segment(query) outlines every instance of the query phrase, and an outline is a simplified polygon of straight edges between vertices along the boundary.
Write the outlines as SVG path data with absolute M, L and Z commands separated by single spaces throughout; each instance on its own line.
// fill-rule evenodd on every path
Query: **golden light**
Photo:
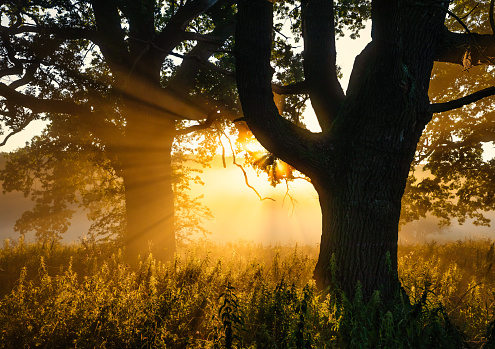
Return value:
M 277 180 L 280 180 L 291 177 L 292 173 L 292 167 L 288 164 L 280 160 L 278 160 L 275 169 L 275 176 Z

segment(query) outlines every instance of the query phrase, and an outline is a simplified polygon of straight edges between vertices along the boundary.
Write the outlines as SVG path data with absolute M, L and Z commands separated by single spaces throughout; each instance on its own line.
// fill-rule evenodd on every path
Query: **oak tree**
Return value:
M 304 77 L 292 84 L 274 89 L 272 77 L 275 70 L 271 65 L 273 41 L 277 36 L 273 23 L 274 10 L 279 11 L 280 4 L 264 0 L 239 0 L 236 33 L 236 77 L 244 118 L 252 132 L 266 149 L 310 178 L 318 194 L 322 213 L 322 233 L 319 258 L 313 275 L 320 287 L 338 287 L 351 297 L 359 283 L 367 300 L 378 289 L 385 299 L 391 299 L 400 288 L 397 272 L 398 227 L 401 214 L 401 202 L 406 186 L 411 188 L 408 202 L 423 201 L 423 211 L 408 219 L 413 219 L 430 212 L 442 217 L 477 218 L 483 222 L 480 210 L 493 208 L 494 161 L 483 159 L 482 142 L 494 142 L 492 107 L 488 98 L 495 93 L 490 72 L 495 53 L 493 2 L 480 4 L 479 9 L 485 15 L 475 17 L 473 23 L 492 23 L 490 33 L 470 30 L 462 19 L 472 8 L 463 9 L 462 14 L 447 1 L 426 0 L 422 1 L 396 0 L 348 1 L 304 0 L 294 3 L 298 19 L 293 24 L 302 28 Z M 335 40 L 347 18 L 356 18 L 351 24 L 369 16 L 371 20 L 371 41 L 356 58 L 347 91 L 343 91 L 338 78 Z M 322 131 L 314 133 L 281 116 L 274 101 L 273 92 L 282 93 L 308 93 Z M 484 67 L 486 81 L 480 86 L 475 83 L 463 83 L 460 73 L 471 74 L 466 80 L 474 79 L 471 72 L 461 72 L 479 65 Z M 417 163 L 425 166 L 431 175 L 424 178 L 408 177 L 419 142 Z M 445 65 L 434 66 L 435 62 L 449 63 L 448 70 L 456 69 L 459 75 L 439 74 Z M 444 83 L 440 88 L 434 84 L 436 78 L 451 79 L 451 89 Z M 442 122 L 449 127 L 445 130 L 437 125 Z M 425 131 L 427 124 L 438 126 Z M 483 184 L 479 189 L 473 184 L 477 181 Z M 432 98 L 428 94 L 431 86 L 434 90 Z M 457 159 L 461 160 L 458 166 L 451 166 Z M 480 100 L 485 104 L 471 105 Z M 449 93 L 440 94 L 444 87 Z M 439 114 L 454 110 L 451 114 Z
M 176 250 L 174 227 L 174 165 L 174 141 L 188 132 L 206 128 L 212 124 L 220 111 L 230 109 L 236 97 L 223 92 L 232 89 L 229 82 L 225 82 L 222 64 L 229 65 L 228 53 L 234 26 L 232 2 L 211 0 L 165 1 L 146 0 L 28 1 L 11 0 L 2 2 L 0 9 L 0 109 L 4 135 L 3 143 L 33 120 L 43 119 L 51 122 L 42 137 L 31 142 L 32 157 L 20 152 L 17 159 L 25 162 L 25 184 L 29 185 L 34 171 L 44 169 L 44 195 L 39 194 L 37 206 L 41 211 L 32 213 L 32 223 L 37 224 L 35 218 L 44 213 L 54 218 L 52 226 L 62 230 L 70 211 L 69 203 L 75 200 L 74 188 L 85 188 L 89 182 L 79 178 L 76 184 L 66 172 L 80 169 L 80 174 L 90 176 L 97 174 L 91 167 L 69 166 L 79 161 L 101 165 L 95 188 L 101 188 L 82 198 L 90 205 L 103 198 L 106 191 L 124 198 L 125 206 L 109 203 L 115 217 L 125 214 L 126 222 L 125 244 L 128 257 L 134 260 L 137 254 L 152 251 L 156 257 L 170 258 Z M 94 207 L 92 212 L 103 217 L 108 214 Z M 65 182 L 56 183 L 58 178 L 67 178 Z M 33 161 L 30 174 L 29 159 Z

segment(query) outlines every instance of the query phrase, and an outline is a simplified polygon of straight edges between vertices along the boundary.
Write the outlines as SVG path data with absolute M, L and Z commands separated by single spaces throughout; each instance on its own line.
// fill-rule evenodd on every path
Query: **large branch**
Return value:
M 319 122 L 322 130 L 326 131 L 330 129 L 332 122 L 337 116 L 344 98 L 344 93 L 337 77 L 335 36 L 333 1 L 325 0 L 302 0 L 302 24 L 304 43 L 304 73 L 312 105 Z
M 215 23 L 215 28 L 210 35 L 218 39 L 215 42 L 205 41 L 198 42 L 194 48 L 185 56 L 181 65 L 174 76 L 168 84 L 166 90 L 180 97 L 185 101 L 192 105 L 197 105 L 208 113 L 208 111 L 222 109 L 216 102 L 201 96 L 197 96 L 191 97 L 190 92 L 194 88 L 197 75 L 202 68 L 206 68 L 211 70 L 231 77 L 234 73 L 220 68 L 207 60 L 234 34 L 235 28 L 235 22 L 226 19 L 222 19 L 217 23 Z
M 274 102 L 271 83 L 272 71 L 270 60 L 272 44 L 273 4 L 265 0 L 239 0 L 238 7 L 235 54 L 236 58 L 236 73 L 238 89 L 245 120 L 253 133 L 263 146 L 275 155 L 311 177 L 313 169 L 321 164 L 323 160 L 317 155 L 321 152 L 316 149 L 320 136 L 295 125 L 281 116 Z
M 101 139 L 115 134 L 119 132 L 118 127 L 110 123 L 106 122 L 101 118 L 101 114 L 97 111 L 93 111 L 91 107 L 85 104 L 78 104 L 71 100 L 67 100 L 45 99 L 21 93 L 0 82 L 0 95 L 6 99 L 8 104 L 26 108 L 31 110 L 33 115 L 24 123 L 8 135 L 3 142 L 6 142 L 12 135 L 21 131 L 28 123 L 36 118 L 35 114 L 45 113 L 64 114 L 81 117 L 82 124 L 88 125 L 93 133 Z
M 435 103 L 431 104 L 431 109 L 433 113 L 438 113 L 447 111 L 455 109 L 475 102 L 486 97 L 495 95 L 495 87 L 492 86 L 468 95 L 464 97 L 447 102 L 441 103 Z
M 177 93 L 187 95 L 195 84 L 195 79 L 201 68 L 209 65 L 208 60 L 216 50 L 223 46 L 227 39 L 233 35 L 235 30 L 235 23 L 230 21 L 224 20 L 217 24 L 210 35 L 218 39 L 214 42 L 202 41 L 197 43 L 193 49 L 185 55 L 182 63 L 177 72 L 169 83 L 167 88 Z
M 34 113 L 62 113 L 76 115 L 90 111 L 90 109 L 87 105 L 78 104 L 72 101 L 64 100 L 44 99 L 29 95 L 26 95 L 0 82 L 0 95 L 6 98 L 9 103 L 30 109 Z
M 305 81 L 302 81 L 287 85 L 272 84 L 272 91 L 280 95 L 293 94 L 308 94 L 309 92 L 308 83 Z
M 493 64 L 495 61 L 495 36 L 487 34 L 465 33 L 458 33 L 450 32 L 445 27 L 443 35 L 443 40 L 440 40 L 436 50 L 435 61 L 458 64 L 468 68 L 472 66 L 486 64 Z
M 41 64 L 50 65 L 47 58 L 51 56 L 65 40 L 88 39 L 98 43 L 98 38 L 94 29 L 75 28 L 51 25 L 14 25 L 10 27 L 0 26 L 0 35 L 9 60 L 15 66 L 0 70 L 0 78 L 9 75 L 24 75 L 9 85 L 12 89 L 16 89 L 27 84 L 32 81 L 37 70 Z M 53 34 L 56 38 L 43 47 L 43 51 L 39 48 L 35 50 L 36 54 L 36 58 L 18 58 L 18 49 L 22 53 L 23 48 L 15 48 L 11 42 L 11 40 L 16 34 L 37 34 L 45 36 Z M 25 45 L 31 45 L 27 38 Z
M 164 29 L 162 31 L 157 37 L 154 43 L 165 53 L 171 52 L 184 38 L 185 29 L 192 19 L 206 11 L 215 4 L 218 0 L 190 0 L 177 10 L 177 11 L 168 22 Z
M 125 40 L 125 33 L 121 26 L 121 20 L 116 1 L 114 0 L 91 0 L 91 2 L 96 22 L 97 32 L 97 41 L 100 49 L 109 64 L 114 67 L 129 63 L 128 49 Z
M 184 135 L 189 133 L 206 129 L 210 127 L 214 122 L 217 118 L 217 112 L 213 110 L 208 115 L 205 121 L 201 123 L 187 127 L 183 129 L 177 130 L 175 134 L 178 135 Z

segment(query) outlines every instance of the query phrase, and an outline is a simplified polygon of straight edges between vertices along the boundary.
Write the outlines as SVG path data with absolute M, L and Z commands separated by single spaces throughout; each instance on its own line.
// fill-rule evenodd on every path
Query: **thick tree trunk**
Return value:
M 421 92 L 411 91 L 412 79 L 405 65 L 396 60 L 389 60 L 376 45 L 369 45 L 356 60 L 345 103 L 332 127 L 330 138 L 334 156 L 313 180 L 319 195 L 322 212 L 323 226 L 320 255 L 314 276 L 321 288 L 331 285 L 340 289 L 352 297 L 359 283 L 365 299 L 369 299 L 375 290 L 381 291 L 383 299 L 392 299 L 401 288 L 397 275 L 397 252 L 398 230 L 402 199 L 411 163 L 413 159 L 417 143 L 427 119 L 431 116 L 425 95 L 419 96 L 424 103 L 415 102 Z
M 170 260 L 176 251 L 176 247 L 174 227 L 174 198 L 172 190 L 170 152 L 164 149 L 152 151 L 138 150 L 130 151 L 137 161 L 127 163 L 124 172 L 124 179 L 126 206 L 127 227 L 126 242 L 126 249 L 127 261 L 134 262 L 139 254 L 143 259 L 148 253 L 152 253 L 154 257 L 164 260 Z
M 342 164 L 343 170 L 336 179 L 336 184 L 329 187 L 325 184 L 321 186 L 316 185 L 322 212 L 322 234 L 319 257 L 314 276 L 318 286 L 322 288 L 329 286 L 340 289 L 351 298 L 359 284 L 366 299 L 377 289 L 387 298 L 393 296 L 400 287 L 397 275 L 397 249 L 398 227 L 401 205 L 401 193 L 405 185 L 407 173 L 400 175 L 398 169 L 402 164 L 396 162 L 388 163 L 377 152 L 375 159 L 367 161 L 359 154 L 355 154 L 353 159 L 347 157 Z M 392 179 L 395 183 L 391 191 L 390 183 Z
M 143 258 L 151 252 L 154 257 L 164 260 L 172 259 L 176 250 L 176 245 L 174 227 L 174 196 L 172 186 L 172 168 L 171 155 L 174 138 L 174 119 L 160 118 L 152 111 L 141 108 L 138 110 L 129 108 L 126 129 L 125 146 L 121 148 L 120 158 L 125 190 L 127 224 L 126 245 L 126 258 L 129 263 L 136 264 L 138 254 Z

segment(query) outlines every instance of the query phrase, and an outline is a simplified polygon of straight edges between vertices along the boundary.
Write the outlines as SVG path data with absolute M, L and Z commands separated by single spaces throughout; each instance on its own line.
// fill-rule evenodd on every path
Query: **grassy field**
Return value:
M 467 240 L 441 245 L 433 244 L 401 246 L 399 252 L 399 275 L 411 301 L 399 294 L 395 308 L 385 311 L 378 293 L 368 304 L 364 304 L 358 291 L 355 298 L 348 300 L 336 294 L 324 294 L 316 289 L 311 278 L 318 253 L 317 246 L 275 246 L 265 247 L 246 242 L 223 245 L 202 241 L 182 247 L 175 261 L 164 265 L 152 259 L 143 260 L 139 270 L 132 270 L 123 263 L 121 250 L 111 244 L 101 245 L 75 244 L 70 245 L 30 243 L 5 241 L 0 252 L 0 343 L 2 348 L 320 348 L 495 348 L 494 314 L 495 310 L 495 260 L 494 243 L 488 240 L 476 241 Z

